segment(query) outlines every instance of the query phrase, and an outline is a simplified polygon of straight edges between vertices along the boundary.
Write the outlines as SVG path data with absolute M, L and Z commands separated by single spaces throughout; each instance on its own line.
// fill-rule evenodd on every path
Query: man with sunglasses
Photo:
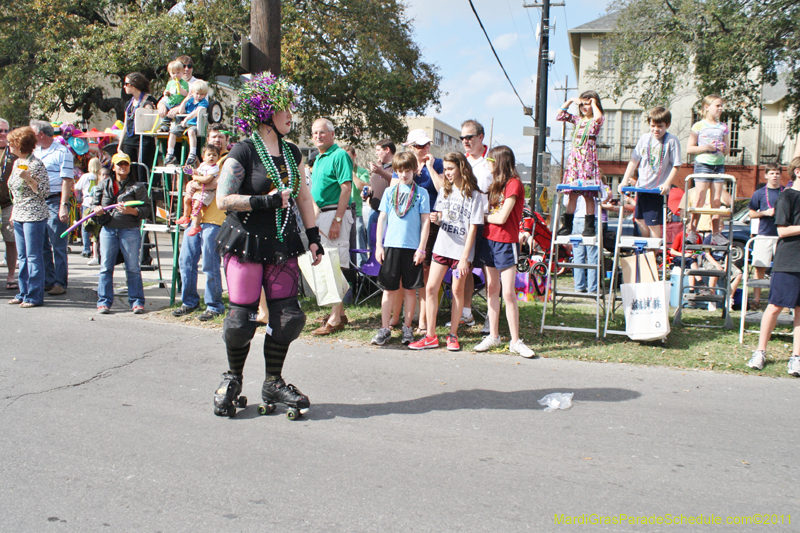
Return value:
M 13 225 L 10 221 L 13 206 L 8 187 L 8 180 L 12 171 L 13 163 L 16 158 L 9 150 L 7 140 L 7 135 L 10 129 L 9 123 L 4 119 L 0 119 L 0 207 L 2 211 L 2 223 L 0 230 L 5 245 L 6 263 L 8 268 L 7 281 L 5 286 L 6 290 L 16 290 L 18 286 L 15 280 L 15 276 L 17 253 Z

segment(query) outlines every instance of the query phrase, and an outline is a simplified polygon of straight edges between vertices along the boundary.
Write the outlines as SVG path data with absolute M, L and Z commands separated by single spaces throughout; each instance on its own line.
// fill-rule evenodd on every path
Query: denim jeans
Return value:
M 35 222 L 14 222 L 14 230 L 18 257 L 19 289 L 16 299 L 36 305 L 43 304 L 45 276 L 45 267 L 42 253 L 44 240 L 47 230 L 47 219 Z
M 181 299 L 183 305 L 193 308 L 199 305 L 199 295 L 197 291 L 198 263 L 201 253 L 203 259 L 202 270 L 206 277 L 206 282 L 204 299 L 207 309 L 213 312 L 222 314 L 225 310 L 222 300 L 222 286 L 220 266 L 221 258 L 215 249 L 215 240 L 220 228 L 218 224 L 202 223 L 201 232 L 191 237 L 184 233 L 183 241 L 181 246 L 179 264 L 182 286 Z
M 68 225 L 62 222 L 58 216 L 62 197 L 58 196 L 46 201 L 49 211 L 49 216 L 47 220 L 47 230 L 44 238 L 43 251 L 43 256 L 45 268 L 45 286 L 50 287 L 57 284 L 67 289 L 68 275 L 68 262 L 67 253 L 68 235 L 61 239 L 61 234 L 67 229 Z
M 104 226 L 101 230 L 99 241 L 100 245 L 101 267 L 98 283 L 98 306 L 111 307 L 114 299 L 113 286 L 113 274 L 116 261 L 119 251 L 121 251 L 124 259 L 127 280 L 128 294 L 128 301 L 131 306 L 144 306 L 145 302 L 142 279 L 139 261 L 139 255 L 141 244 L 141 233 L 139 227 L 110 229 Z
M 596 293 L 597 289 L 597 271 L 593 269 L 589 270 L 585 269 L 574 269 L 573 272 L 575 288 L 578 291 L 587 291 L 590 293 Z M 596 264 L 598 260 L 598 248 L 595 246 L 589 246 L 582 245 L 573 247 L 573 263 L 584 264 Z M 584 228 L 585 219 L 582 217 L 573 219 L 573 234 L 581 234 Z

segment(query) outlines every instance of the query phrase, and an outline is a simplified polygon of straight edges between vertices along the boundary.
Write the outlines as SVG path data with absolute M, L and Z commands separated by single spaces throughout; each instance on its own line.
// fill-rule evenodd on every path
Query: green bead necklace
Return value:
M 280 173 L 259 133 L 255 130 L 252 136 L 256 150 L 271 180 L 279 194 L 284 190 L 291 189 L 290 198 L 296 198 L 298 194 L 300 182 L 299 170 L 290 149 L 289 145 L 282 139 L 280 139 L 281 146 L 288 174 L 287 182 L 285 184 L 280 177 Z M 288 213 L 288 208 L 276 208 L 276 235 L 279 241 L 283 242 L 285 229 L 287 223 L 289 219 Z

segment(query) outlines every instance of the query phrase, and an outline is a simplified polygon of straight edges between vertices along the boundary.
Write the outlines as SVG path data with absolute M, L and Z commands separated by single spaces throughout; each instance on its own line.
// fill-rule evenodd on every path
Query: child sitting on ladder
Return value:
M 563 104 L 556 120 L 573 123 L 572 146 L 562 183 L 580 186 L 602 185 L 599 176 L 596 139 L 604 122 L 604 117 L 599 95 L 596 91 L 590 90 L 583 93 L 577 98 L 572 98 Z M 573 219 L 578 197 L 582 195 L 586 200 L 586 211 L 585 224 L 582 236 L 596 236 L 595 197 L 599 196 L 597 192 L 575 191 L 567 191 L 569 199 L 562 226 L 556 234 L 561 235 L 572 235 Z M 578 105 L 579 116 L 572 115 L 568 111 L 571 103 Z
M 670 189 L 676 177 L 681 164 L 680 144 L 676 136 L 666 132 L 671 123 L 671 112 L 663 107 L 654 107 L 648 113 L 649 133 L 645 133 L 638 141 L 631 155 L 631 158 L 617 192 L 622 193 L 622 189 L 630 184 L 634 171 L 638 168 L 637 188 L 653 189 L 658 188 L 661 194 L 637 194 L 634 218 L 643 238 L 662 238 L 664 196 L 669 194 Z
M 187 165 L 183 171 L 192 176 L 192 180 L 187 184 L 184 199 L 184 216 L 176 222 L 182 226 L 191 222 L 192 226 L 187 232 L 187 236 L 193 236 L 201 231 L 200 220 L 200 212 L 203 207 L 209 205 L 215 199 L 220 170 L 217 164 L 219 157 L 219 149 L 213 145 L 206 145 L 203 150 L 203 162 L 196 170 Z

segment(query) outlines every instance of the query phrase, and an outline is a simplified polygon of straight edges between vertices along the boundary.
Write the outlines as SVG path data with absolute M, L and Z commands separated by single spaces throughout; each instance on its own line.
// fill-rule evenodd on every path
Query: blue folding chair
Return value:
M 350 267 L 356 274 L 355 284 L 356 288 L 354 299 L 355 305 L 360 305 L 371 298 L 382 293 L 382 289 L 377 285 L 377 279 L 382 265 L 376 260 L 375 255 L 377 227 L 377 223 L 372 223 L 369 228 L 369 249 L 350 249 L 351 257 Z M 368 260 L 359 267 L 354 259 L 359 254 L 368 254 Z

